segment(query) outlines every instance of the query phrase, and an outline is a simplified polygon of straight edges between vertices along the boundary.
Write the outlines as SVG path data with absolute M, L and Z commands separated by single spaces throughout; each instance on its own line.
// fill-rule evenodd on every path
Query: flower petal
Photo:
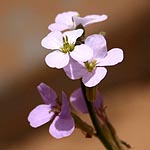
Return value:
M 50 49 L 54 50 L 52 49 L 61 49 L 59 48 L 63 46 L 63 44 L 62 33 L 58 31 L 53 31 L 55 32 L 50 32 L 47 36 L 42 39 L 41 44 L 44 48 Z
M 65 30 L 69 28 L 70 27 L 64 24 L 58 23 L 53 23 L 49 25 L 48 28 L 49 30 L 54 31 L 61 31 Z
M 78 30 L 67 31 L 63 33 L 63 37 L 67 36 L 68 38 L 68 42 L 71 44 L 75 43 L 74 44 L 76 43 L 76 39 L 82 35 L 83 33 L 83 29 L 76 29 Z
M 102 67 L 97 67 L 96 69 L 91 72 L 87 72 L 87 74 L 82 77 L 82 82 L 83 82 L 85 86 L 90 87 L 96 86 L 105 76 L 107 72 L 106 68 Z
M 95 59 L 104 58 L 107 54 L 107 50 L 106 41 L 104 37 L 105 36 L 103 36 L 99 34 L 95 34 L 88 36 L 85 40 L 85 44 L 89 46 L 89 47 L 93 49 L 93 54 L 94 52 L 93 57 Z
M 83 17 L 73 16 L 73 19 L 76 25 L 82 24 L 84 26 L 94 23 L 101 22 L 107 19 L 107 15 L 90 15 Z
M 70 59 L 69 64 L 63 68 L 66 74 L 69 78 L 75 80 L 73 79 L 78 79 L 82 77 L 87 71 L 85 67 L 84 68 L 84 63 L 83 65 L 80 63 L 79 63 L 71 58 Z
M 48 122 L 53 118 L 54 114 L 54 112 L 50 112 L 50 110 L 51 110 L 49 105 L 44 104 L 40 104 L 42 105 L 39 105 L 33 109 L 30 113 L 28 117 L 28 121 L 29 121 L 31 126 L 35 128 L 40 126 Z
M 71 113 L 69 103 L 67 99 L 67 97 L 65 93 L 63 91 L 62 94 L 62 106 L 60 114 L 57 116 L 56 116 L 51 125 L 49 129 L 50 134 L 54 137 L 60 139 L 58 138 L 62 138 L 70 135 L 74 131 L 75 127 L 74 121 L 71 115 Z
M 67 52 L 66 54 L 61 52 L 62 51 L 57 50 L 55 51 L 54 51 L 48 54 L 45 59 L 46 63 L 49 67 L 55 68 L 55 67 L 59 69 L 65 67 L 69 62 L 69 56 Z
M 73 107 L 76 111 L 79 111 L 83 113 L 88 113 L 88 110 L 86 105 L 85 100 L 83 96 L 81 88 L 80 88 L 76 90 L 71 94 L 70 99 L 70 101 Z
M 92 58 L 93 56 L 93 50 L 88 46 L 84 44 L 79 45 L 75 46 L 74 50 L 70 53 L 70 56 L 75 60 L 80 62 L 84 62 Z
M 88 113 L 88 111 L 85 101 L 81 88 L 80 88 L 76 90 L 71 94 L 70 99 L 70 101 L 73 107 L 76 111 L 79 111 L 83 113 Z M 103 99 L 101 94 L 97 89 L 97 94 L 96 101 L 95 99 L 93 106 L 94 104 L 94 108 L 96 111 L 100 108 L 103 108 Z
M 78 12 L 72 11 L 67 11 L 69 12 L 64 12 L 57 15 L 55 19 L 55 21 L 56 23 L 49 25 L 48 29 L 49 28 L 51 31 L 57 31 L 55 30 L 59 31 L 62 31 L 68 29 L 72 29 L 73 27 L 73 22 L 72 17 L 74 16 L 78 16 Z
M 71 135 L 75 128 L 75 124 L 73 119 L 72 117 L 66 118 L 61 118 L 58 116 L 57 115 L 50 126 L 49 131 L 50 133 L 53 137 L 58 139 L 69 136 L 70 135 Z
M 73 16 L 77 16 L 80 14 L 78 12 L 74 11 L 67 11 L 69 12 L 64 12 L 57 15 L 55 19 L 55 22 L 62 23 L 66 22 L 64 23 L 66 24 L 70 24 L 71 21 L 72 23 L 72 18 Z M 69 20 L 69 21 L 68 22 L 68 20 Z
M 94 102 L 94 106 L 95 110 L 98 110 L 99 108 L 103 109 L 103 99 L 101 94 L 97 89 L 97 97 L 95 101 Z
M 101 59 L 101 60 L 97 66 L 110 66 L 115 65 L 119 63 L 123 60 L 123 53 L 122 49 L 116 48 L 111 49 L 109 52 L 108 50 L 107 56 L 103 59 Z
M 72 11 L 67 11 L 69 12 L 64 12 L 57 15 L 55 19 L 55 22 L 58 23 L 64 24 L 70 26 L 74 25 L 73 24 L 72 17 L 74 16 L 78 16 L 78 12 Z
M 67 118 L 71 117 L 71 113 L 69 103 L 66 95 L 63 91 L 62 94 L 62 105 L 60 115 L 59 113 L 60 118 Z
M 46 105 L 47 104 L 48 104 L 52 106 L 56 106 L 56 100 L 57 96 L 55 91 L 50 87 L 44 83 L 40 83 L 37 87 L 38 90 L 42 98 Z

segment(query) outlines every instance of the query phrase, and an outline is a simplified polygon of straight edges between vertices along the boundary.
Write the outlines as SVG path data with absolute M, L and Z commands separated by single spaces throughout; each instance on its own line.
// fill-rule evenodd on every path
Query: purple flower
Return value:
M 55 68 L 55 67 L 59 69 L 64 67 L 69 63 L 70 57 L 71 56 L 74 60 L 83 62 L 88 60 L 88 59 L 92 58 L 93 54 L 93 50 L 91 48 L 84 44 L 78 45 L 75 46 L 76 40 L 79 37 L 83 34 L 83 30 L 82 29 L 78 29 L 78 30 L 69 31 L 62 33 L 59 31 L 50 32 L 42 41 L 41 43 L 43 47 L 53 50 L 52 52 L 47 55 L 45 59 L 46 63 L 49 67 Z M 86 54 L 85 52 L 86 49 Z
M 64 12 L 57 15 L 55 19 L 55 23 L 50 24 L 48 28 L 52 31 L 61 31 L 69 29 L 75 29 L 77 25 L 82 24 L 84 26 L 94 23 L 101 22 L 107 19 L 107 15 L 88 15 L 84 17 L 80 17 L 78 12 L 74 11 L 67 11 L 69 12 Z
M 122 50 L 118 48 L 114 48 L 110 50 L 107 52 L 106 40 L 105 39 L 102 35 L 98 34 L 93 34 L 95 35 L 88 36 L 85 40 L 85 44 L 91 48 L 93 49 L 93 57 L 87 61 L 85 62 L 78 62 L 74 60 L 71 59 L 69 64 L 65 67 L 64 66 L 64 71 L 65 71 L 67 76 L 72 79 L 77 79 L 82 78 L 82 82 L 83 82 L 85 86 L 90 87 L 96 86 L 106 75 L 107 71 L 105 67 L 103 66 L 112 66 L 117 64 L 123 60 L 123 52 Z
M 76 90 L 71 94 L 70 99 L 70 101 L 72 105 L 75 110 L 83 113 L 88 113 L 88 110 L 86 104 L 81 88 L 80 88 Z M 96 99 L 93 104 L 95 109 L 96 112 L 99 108 L 103 109 L 103 99 L 99 91 L 97 91 L 97 95 Z
M 52 120 L 52 122 L 49 128 L 49 133 L 54 137 L 58 139 L 61 138 L 71 135 L 75 128 L 74 121 L 71 115 L 70 109 L 66 94 L 63 91 L 62 94 L 62 105 L 59 104 L 56 99 L 57 99 L 57 96 L 55 91 L 44 83 L 41 83 L 37 88 L 45 104 L 41 104 L 34 108 L 30 113 L 28 117 L 28 121 L 29 121 L 31 126 L 35 128 L 40 126 Z

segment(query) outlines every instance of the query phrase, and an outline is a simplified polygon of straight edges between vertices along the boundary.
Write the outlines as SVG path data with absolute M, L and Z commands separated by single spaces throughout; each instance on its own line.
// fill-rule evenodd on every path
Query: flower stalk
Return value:
M 84 136 L 90 138 L 94 135 L 95 136 L 96 135 L 92 126 L 91 126 L 81 119 L 77 114 L 72 112 L 72 114 L 71 112 L 72 116 L 74 119 L 76 127 L 77 128 L 81 129 L 81 131 L 86 135 Z
M 107 150 L 129 150 L 129 149 L 118 137 L 115 130 L 107 118 L 106 114 L 104 110 L 100 110 L 99 112 L 95 112 L 93 105 L 93 102 L 87 98 L 87 87 L 81 82 L 81 86 L 84 97 L 89 113 L 91 119 L 93 124 L 96 131 L 96 136 L 103 144 Z M 92 88 L 90 92 L 94 91 Z M 89 91 L 90 89 L 90 88 L 88 89 Z M 94 93 L 93 95 L 95 95 Z

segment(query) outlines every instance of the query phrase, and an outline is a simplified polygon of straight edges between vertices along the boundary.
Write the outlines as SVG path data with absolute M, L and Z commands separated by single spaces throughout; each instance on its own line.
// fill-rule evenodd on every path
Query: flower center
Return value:
M 58 115 L 59 114 L 61 110 L 61 107 L 58 103 L 57 105 L 52 107 L 50 111 L 49 109 L 49 113 L 53 112 Z
M 64 37 L 63 38 L 63 47 L 60 48 L 64 54 L 65 53 L 72 52 L 73 51 L 75 46 L 74 43 L 69 43 L 68 41 L 68 37 L 66 36 Z
M 88 72 L 92 72 L 95 67 L 96 67 L 96 62 L 98 61 L 94 60 L 90 62 L 87 61 L 84 63 L 88 71 Z

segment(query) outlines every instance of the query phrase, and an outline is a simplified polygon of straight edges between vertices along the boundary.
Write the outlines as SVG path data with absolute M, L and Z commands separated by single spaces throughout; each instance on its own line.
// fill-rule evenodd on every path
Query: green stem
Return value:
M 84 85 L 81 80 L 81 87 L 86 104 L 89 112 L 89 114 L 93 124 L 96 131 L 96 134 L 98 138 L 103 144 L 107 150 L 129 150 L 128 148 L 124 146 L 117 136 L 115 131 L 111 124 L 110 123 L 107 118 L 106 119 L 104 115 L 102 119 L 102 122 L 99 120 L 98 119 L 95 112 L 93 105 L 93 103 L 87 96 L 86 89 L 85 85 Z
M 111 150 L 111 146 L 107 141 L 103 135 L 100 127 L 99 126 L 96 116 L 94 111 L 93 104 L 87 99 L 86 92 L 86 88 L 82 82 L 81 83 L 81 87 L 84 97 L 84 98 L 86 102 L 87 107 L 89 112 L 90 117 L 95 128 L 97 136 L 104 145 L 108 150 Z
M 95 136 L 94 130 L 93 127 L 88 124 L 84 121 L 76 114 L 72 112 L 73 113 L 71 113 L 75 121 L 75 124 L 77 128 L 81 129 L 81 131 L 84 131 L 82 132 L 86 135 L 85 136 L 89 138 L 93 136 L 94 135 Z

